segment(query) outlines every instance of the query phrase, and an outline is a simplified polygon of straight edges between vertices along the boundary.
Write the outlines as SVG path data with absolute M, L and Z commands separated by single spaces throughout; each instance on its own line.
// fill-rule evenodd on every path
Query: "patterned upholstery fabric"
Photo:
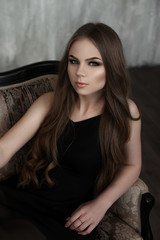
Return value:
M 0 136 L 1 136 L 12 126 L 18 121 L 27 110 L 29 107 L 35 100 L 37 98 L 44 93 L 51 91 L 53 91 L 57 77 L 57 75 L 48 75 L 40 77 L 39 77 L 26 81 L 22 83 L 11 85 L 4 87 L 0 87 Z M 23 163 L 25 154 L 27 150 L 31 143 L 31 141 L 27 144 L 21 149 L 3 169 L 0 169 L 0 180 L 2 180 L 12 175 L 16 172 L 19 171 Z
M 106 214 L 101 222 L 98 227 L 98 229 L 101 234 L 100 233 L 101 238 L 97 238 L 96 240 L 109 239 L 118 239 L 122 240 L 137 239 L 143 239 L 140 235 L 141 230 L 140 217 L 140 203 L 142 194 L 148 192 L 148 188 L 144 182 L 140 179 L 138 179 L 132 187 L 114 204 Z
M 105 240 L 109 239 L 126 240 L 137 240 L 142 239 L 140 235 L 140 216 L 139 210 L 141 197 L 142 193 L 147 192 L 148 188 L 142 180 L 138 179 L 138 181 L 129 189 L 127 193 L 122 196 L 110 209 L 106 214 L 101 222 L 98 227 L 98 232 L 96 240 Z M 35 99 L 41 95 L 46 92 L 53 91 L 57 77 L 56 75 L 47 75 L 39 77 L 21 83 L 12 85 L 5 87 L 0 87 L 0 136 L 2 136 L 12 125 L 16 123 L 19 118 L 24 114 Z M 31 143 L 31 140 L 27 145 L 20 150 L 5 167 L 0 170 L 0 181 L 14 174 L 21 169 L 24 159 L 27 150 Z
M 96 239 L 97 240 L 142 240 L 142 238 L 139 233 L 136 232 L 135 229 L 130 226 L 120 218 L 114 214 L 109 211 L 101 222 L 98 227 L 98 233 Z

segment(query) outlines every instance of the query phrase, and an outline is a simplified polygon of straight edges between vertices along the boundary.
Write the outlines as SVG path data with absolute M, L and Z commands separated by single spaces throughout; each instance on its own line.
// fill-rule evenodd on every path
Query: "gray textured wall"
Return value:
M 122 41 L 128 66 L 131 66 L 147 64 L 160 64 L 160 0 L 0 0 L 0 71 L 4 71 L 27 64 L 38 61 L 60 59 L 66 43 L 73 32 L 81 25 L 87 22 L 92 21 L 96 22 L 99 21 L 103 22 L 114 28 L 119 35 Z

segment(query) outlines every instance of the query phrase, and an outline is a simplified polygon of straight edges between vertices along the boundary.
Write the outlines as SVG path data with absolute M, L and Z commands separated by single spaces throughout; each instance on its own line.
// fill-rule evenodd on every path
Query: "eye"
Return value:
M 100 66 L 101 64 L 101 63 L 93 61 L 89 62 L 89 65 L 92 66 Z
M 78 61 L 73 59 L 69 59 L 69 62 L 72 64 L 78 64 Z

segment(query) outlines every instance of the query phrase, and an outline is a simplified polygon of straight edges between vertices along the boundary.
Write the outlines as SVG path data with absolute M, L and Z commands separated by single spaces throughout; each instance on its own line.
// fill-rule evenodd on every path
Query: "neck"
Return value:
M 85 118 L 95 116 L 101 114 L 103 110 L 104 100 L 102 97 L 93 97 L 83 96 L 79 96 L 78 100 L 74 107 L 73 114 L 71 114 L 75 117 L 77 116 L 79 118 Z

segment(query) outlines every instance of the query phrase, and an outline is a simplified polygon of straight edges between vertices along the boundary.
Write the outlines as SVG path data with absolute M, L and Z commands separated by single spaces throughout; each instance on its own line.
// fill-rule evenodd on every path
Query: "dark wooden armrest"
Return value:
M 151 193 L 147 192 L 147 193 L 142 194 L 141 205 L 141 234 L 144 240 L 153 240 L 153 237 L 151 228 L 149 218 L 150 212 L 153 206 L 154 206 L 155 200 L 153 196 L 152 197 Z

